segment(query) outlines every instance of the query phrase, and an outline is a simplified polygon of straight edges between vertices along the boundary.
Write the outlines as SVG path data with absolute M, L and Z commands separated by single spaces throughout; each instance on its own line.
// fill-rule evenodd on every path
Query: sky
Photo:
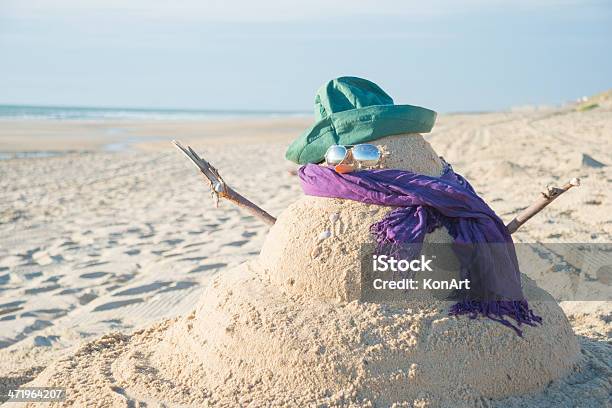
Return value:
M 409 0 L 282 0 L 0 0 L 0 104 L 241 110 L 312 111 L 316 90 L 330 78 L 347 75 L 364 77 L 380 85 L 398 103 L 418 104 L 441 112 L 501 110 L 516 106 L 558 104 L 612 88 L 612 0 L 467 0 L 435 0 L 426 2 Z

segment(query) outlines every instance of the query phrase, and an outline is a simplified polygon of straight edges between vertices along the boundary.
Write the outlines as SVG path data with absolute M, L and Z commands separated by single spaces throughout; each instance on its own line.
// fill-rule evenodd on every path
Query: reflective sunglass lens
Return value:
M 352 150 L 353 158 L 358 161 L 363 165 L 368 166 L 373 166 L 377 164 L 380 160 L 381 154 L 377 146 L 369 144 L 362 144 L 354 146 Z
M 326 163 L 332 165 L 336 165 L 342 162 L 345 158 L 347 154 L 347 150 L 344 146 L 336 145 L 331 145 L 328 149 L 325 155 Z

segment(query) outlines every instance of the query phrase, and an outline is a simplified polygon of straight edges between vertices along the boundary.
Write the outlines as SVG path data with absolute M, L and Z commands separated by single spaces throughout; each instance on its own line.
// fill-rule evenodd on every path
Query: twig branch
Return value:
M 580 181 L 578 178 L 574 178 L 560 188 L 554 187 L 547 187 L 547 192 L 542 192 L 540 197 L 536 201 L 523 211 L 509 223 L 506 226 L 510 234 L 516 232 L 522 225 L 548 205 L 562 194 L 569 190 L 572 187 L 580 185 Z
M 272 225 L 276 222 L 275 218 L 227 185 L 220 175 L 217 169 L 207 161 L 199 157 L 195 151 L 188 146 L 186 148 L 174 139 L 173 144 L 187 156 L 200 170 L 211 188 L 211 195 L 215 198 L 217 207 L 220 198 L 226 199 L 244 209 L 251 214 L 259 218 L 267 224 Z

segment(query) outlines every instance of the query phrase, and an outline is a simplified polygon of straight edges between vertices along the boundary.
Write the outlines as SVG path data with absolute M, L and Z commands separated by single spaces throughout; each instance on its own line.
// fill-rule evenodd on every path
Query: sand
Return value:
M 67 359 L 46 369 L 33 384 L 55 384 L 69 387 L 74 404 L 90 404 L 92 392 L 110 401 L 119 398 L 111 387 L 120 387 L 124 395 L 139 401 L 156 401 L 168 404 L 211 405 L 295 406 L 327 405 L 382 406 L 422 401 L 434 406 L 468 407 L 485 398 L 504 397 L 538 391 L 551 380 L 567 372 L 576 362 L 578 348 L 564 315 L 553 301 L 534 306 L 549 322 L 545 329 L 527 330 L 523 339 L 493 321 L 471 322 L 467 319 L 450 319 L 437 303 L 417 306 L 412 302 L 405 305 L 329 302 L 311 297 L 288 297 L 260 276 L 256 262 L 249 262 L 214 279 L 194 312 L 180 319 L 128 336 L 116 335 L 85 346 Z
M 442 356 L 420 360 L 413 343 L 423 344 L 423 330 L 439 320 L 449 322 L 436 307 L 417 315 L 350 302 L 337 304 L 308 297 L 302 304 L 254 271 L 262 269 L 255 261 L 268 230 L 259 222 L 226 205 L 214 210 L 198 177 L 186 160 L 158 140 L 129 153 L 102 152 L 99 147 L 58 157 L 0 160 L 2 190 L 0 236 L 0 306 L 3 347 L 0 351 L 0 383 L 4 387 L 24 384 L 36 377 L 34 384 L 64 384 L 83 389 L 69 397 L 79 405 L 121 406 L 136 402 L 230 406 L 250 402 L 255 406 L 286 402 L 366 405 L 370 402 L 406 401 L 417 406 L 607 406 L 611 389 L 610 302 L 561 303 L 579 340 L 580 354 L 575 362 L 568 358 L 554 361 L 547 375 L 569 371 L 563 378 L 545 384 L 546 367 L 542 367 L 527 389 L 526 378 L 505 382 L 502 391 L 493 389 L 494 382 L 478 381 L 469 385 L 467 375 L 448 385 L 448 399 L 427 386 L 445 376 L 431 377 L 435 364 L 451 369 Z M 611 242 L 610 166 L 594 167 L 583 155 L 605 164 L 611 163 L 612 112 L 599 108 L 583 112 L 563 111 L 443 116 L 427 141 L 472 183 L 503 219 L 508 219 L 533 199 L 542 185 L 580 175 L 584 185 L 566 195 L 519 231 L 514 239 L 524 242 Z M 197 123 L 188 141 L 220 167 L 227 181 L 275 215 L 299 198 L 299 186 L 281 159 L 286 143 L 300 130 L 301 122 L 283 121 L 235 131 L 241 135 L 254 134 L 237 147 L 214 135 L 197 138 Z M 389 354 L 366 346 L 362 339 L 377 336 L 404 359 L 414 358 L 414 365 L 398 367 L 397 378 L 391 376 L 392 362 L 380 360 Z M 372 376 L 352 376 L 365 368 L 355 364 L 366 352 L 380 372 L 378 387 L 391 390 L 383 396 L 363 392 L 364 386 L 377 390 Z M 547 290 L 560 277 L 551 272 L 537 276 L 537 283 Z M 319 316 L 326 316 L 317 333 L 300 332 Z M 262 367 L 258 377 L 247 380 L 245 367 Z M 313 370 L 290 370 L 287 362 L 301 363 Z M 549 302 L 550 314 L 564 319 L 557 306 Z M 494 378 L 510 366 L 491 367 Z M 2 123 L 2 134 L 10 134 L 12 123 Z M 456 343 L 463 353 L 471 351 L 469 344 Z M 502 343 L 516 337 L 494 334 Z M 339 333 L 352 333 L 358 337 L 340 338 Z M 347 375 L 332 376 L 342 366 Z M 470 330 L 469 323 L 452 330 Z M 416 387 L 398 386 L 412 380 Z M 322 345 L 333 354 L 327 360 Z M 295 379 L 295 372 L 312 373 Z M 283 401 L 283 394 L 295 399 Z

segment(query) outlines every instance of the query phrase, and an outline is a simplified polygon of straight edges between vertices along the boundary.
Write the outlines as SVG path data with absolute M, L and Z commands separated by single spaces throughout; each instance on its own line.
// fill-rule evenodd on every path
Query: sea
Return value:
M 244 117 L 289 117 L 310 115 L 311 112 L 300 111 L 232 110 L 208 110 L 186 109 L 161 109 L 139 108 L 114 108 L 92 107 L 50 106 L 22 105 L 0 105 L 0 119 L 23 119 L 72 120 L 95 120 L 114 119 L 137 120 L 199 120 Z
M 241 118 L 251 118 L 298 117 L 312 115 L 312 112 L 288 111 L 223 110 L 170 109 L 130 108 L 77 107 L 65 106 L 10 105 L 0 105 L 0 120 L 51 120 L 55 121 L 88 120 L 96 121 L 105 120 L 135 120 L 152 121 L 179 120 L 183 121 L 194 120 L 211 120 Z M 5 152 L 0 150 L 0 160 L 19 158 L 36 158 L 57 156 L 65 154 L 65 152 L 44 151 Z M 123 139 L 118 143 L 110 143 L 104 148 L 108 151 L 114 151 L 127 150 L 132 143 L 140 140 Z M 150 139 L 156 139 L 153 135 Z

